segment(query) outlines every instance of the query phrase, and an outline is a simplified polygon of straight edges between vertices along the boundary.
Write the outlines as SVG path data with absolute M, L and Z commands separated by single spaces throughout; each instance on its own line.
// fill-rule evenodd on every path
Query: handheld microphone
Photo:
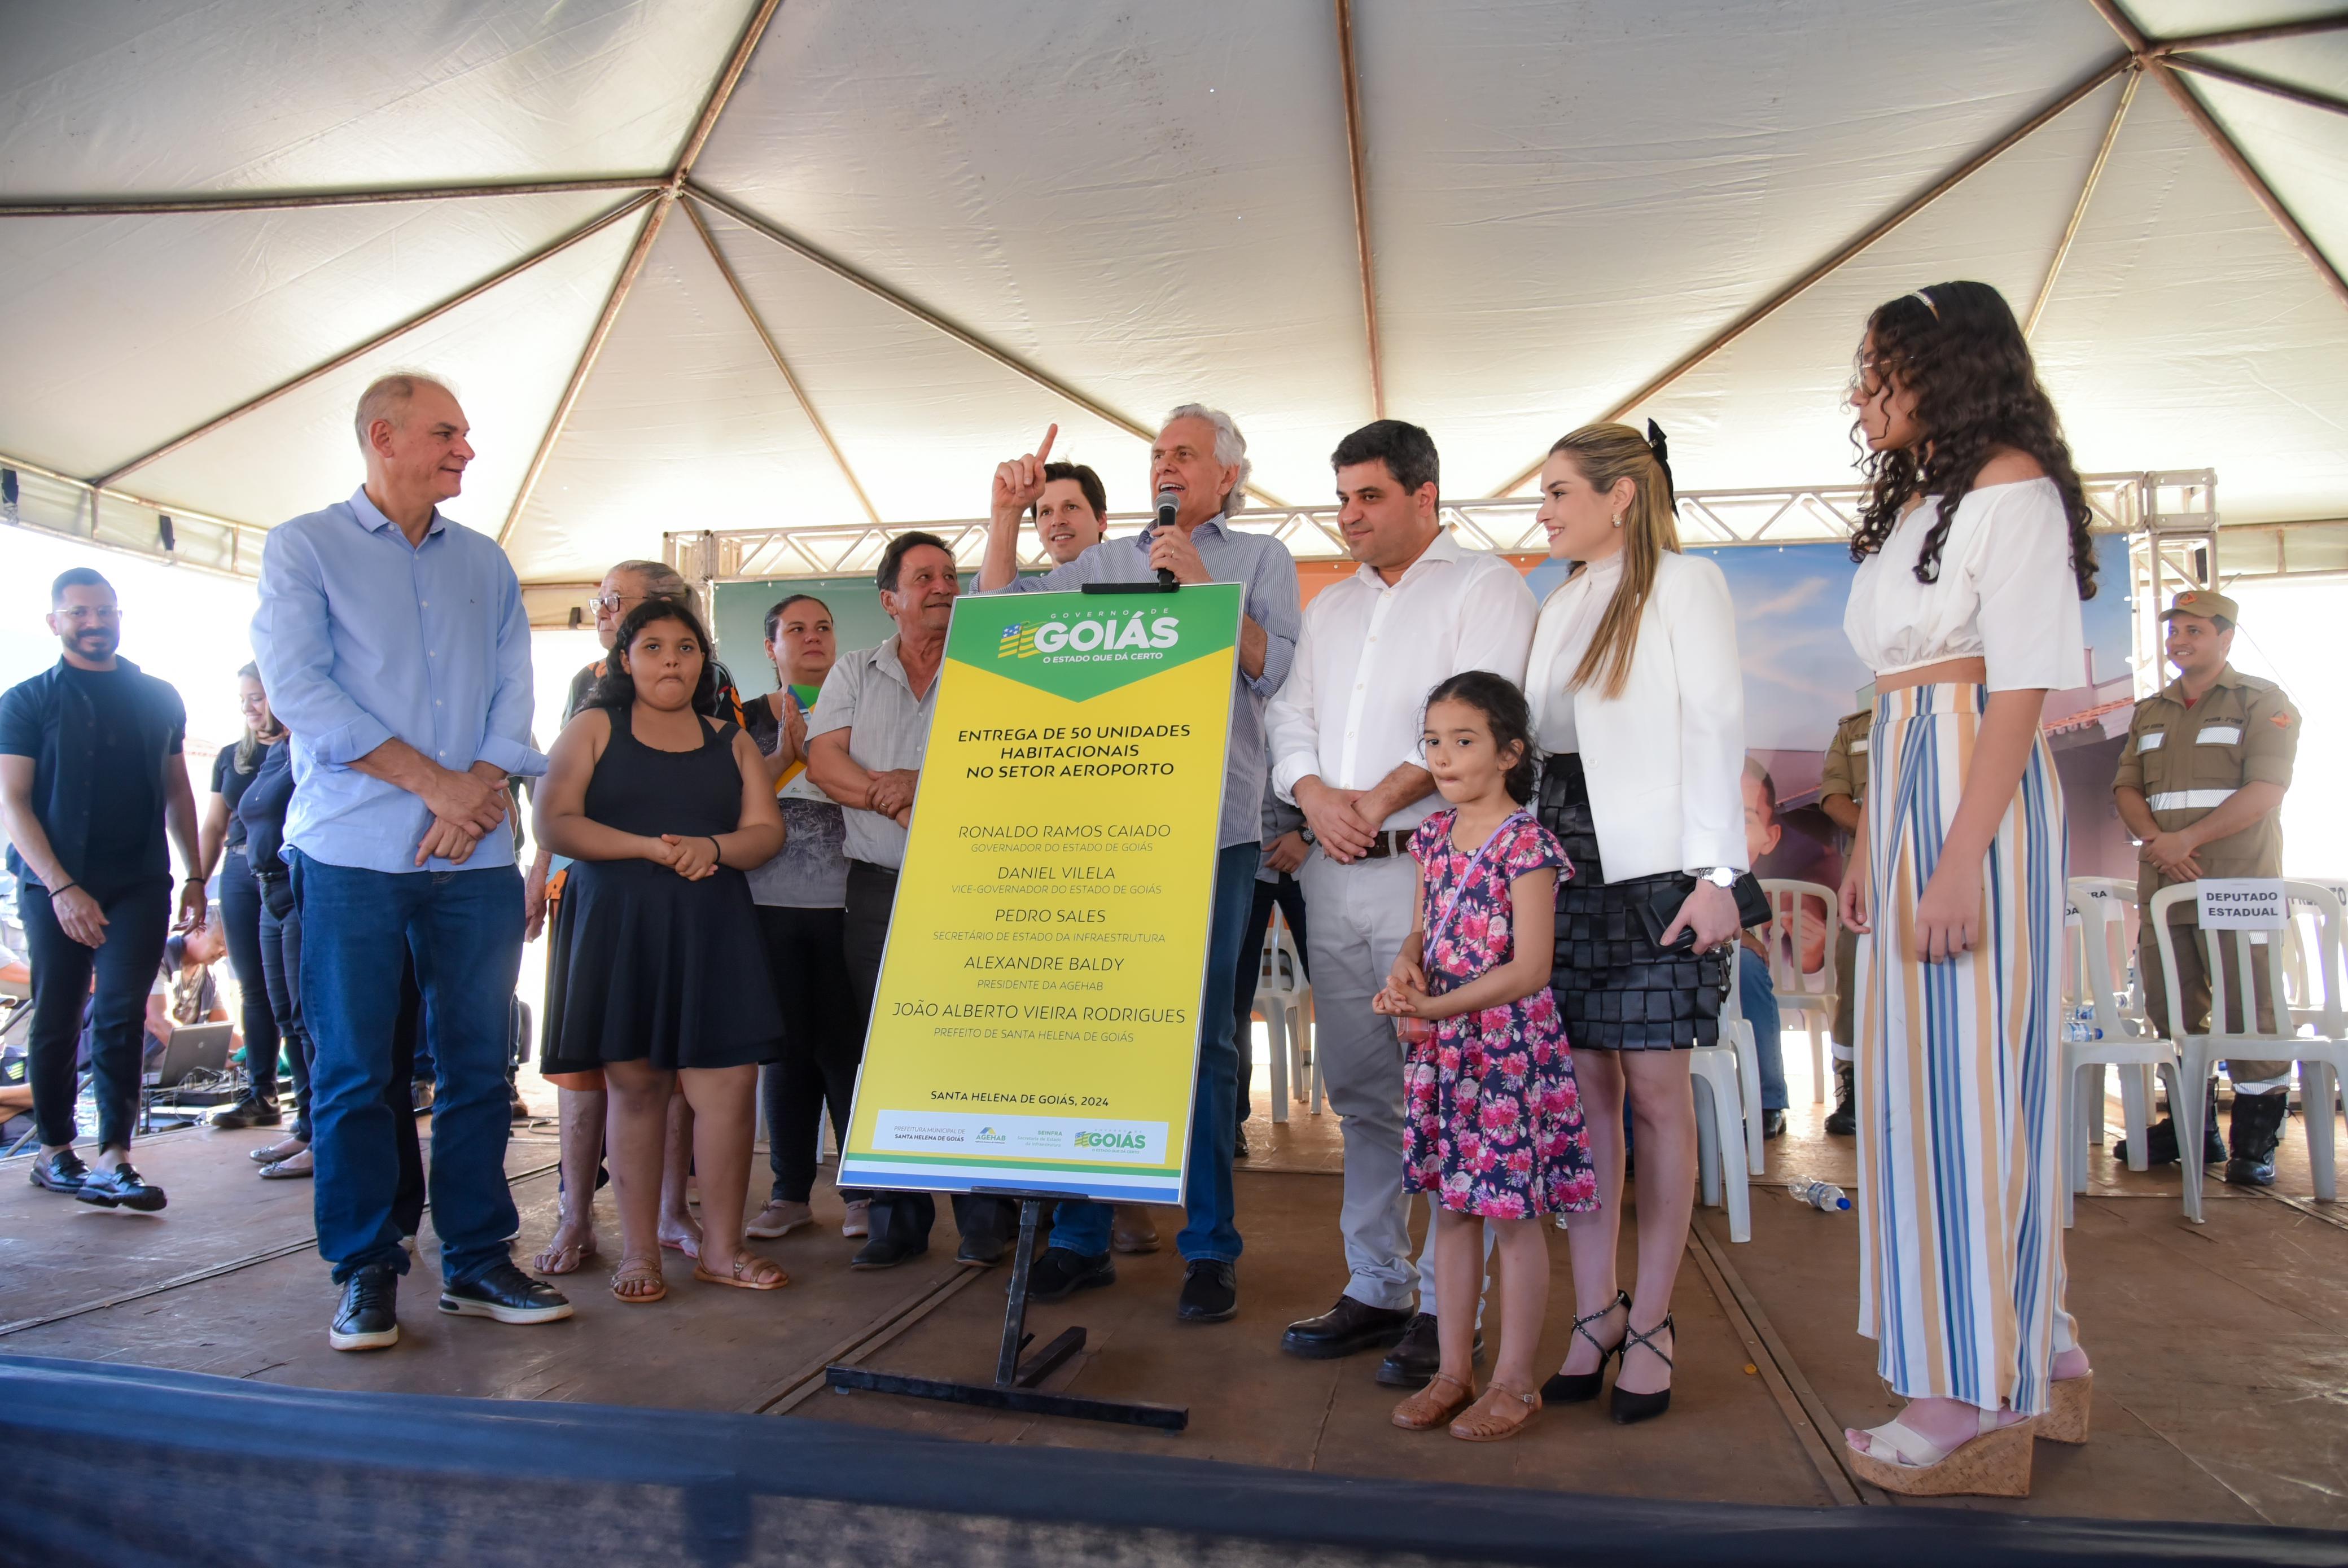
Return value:
M 1158 531 L 1173 528 L 1176 524 L 1179 498 L 1177 492 L 1169 490 L 1159 492 L 1155 499 L 1156 521 L 1152 532 L 1153 542 Z M 1159 587 L 1170 590 L 1179 586 L 1171 570 L 1160 567 L 1157 573 Z

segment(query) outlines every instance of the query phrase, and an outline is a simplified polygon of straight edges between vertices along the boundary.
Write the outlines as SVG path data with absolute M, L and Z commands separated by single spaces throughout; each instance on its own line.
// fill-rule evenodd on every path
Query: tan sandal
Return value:
M 1542 1396 L 1536 1390 L 1514 1390 L 1494 1380 L 1478 1399 L 1449 1425 L 1449 1434 L 1457 1439 L 1473 1442 L 1493 1442 L 1513 1438 L 1533 1423 L 1543 1407 Z
M 2035 1418 L 1997 1426 L 1998 1411 L 1981 1410 L 1978 1434 L 1945 1450 L 1899 1420 L 1860 1433 L 1869 1445 L 1863 1449 L 1846 1438 L 1846 1459 L 1859 1478 L 1892 1493 L 1918 1496 L 1972 1495 L 2025 1497 L 2029 1496 Z
M 651 1305 L 665 1298 L 667 1288 L 657 1259 L 625 1259 L 611 1277 L 610 1287 L 615 1298 L 626 1305 Z M 654 1287 L 649 1291 L 632 1291 L 627 1287 L 647 1284 Z
M 1476 1392 L 1470 1383 L 1438 1373 L 1422 1388 L 1395 1406 L 1392 1417 L 1393 1425 L 1407 1430 L 1429 1430 L 1447 1423 L 1475 1401 Z M 1447 1386 L 1458 1391 L 1456 1398 L 1444 1396 L 1438 1390 Z
M 596 1241 L 591 1236 L 585 1240 L 557 1246 L 551 1243 L 532 1259 L 532 1270 L 542 1275 L 561 1275 L 579 1271 L 585 1261 L 599 1255 Z
M 2035 1435 L 2041 1439 L 2078 1446 L 2088 1442 L 2094 1374 L 2091 1370 L 2075 1377 L 2054 1380 L 2050 1385 L 2050 1408 L 2037 1421 Z
M 769 1259 L 746 1253 L 737 1254 L 728 1273 L 721 1274 L 710 1271 L 697 1262 L 694 1271 L 694 1278 L 701 1282 L 743 1289 L 764 1291 L 782 1288 L 790 1283 L 786 1273 Z

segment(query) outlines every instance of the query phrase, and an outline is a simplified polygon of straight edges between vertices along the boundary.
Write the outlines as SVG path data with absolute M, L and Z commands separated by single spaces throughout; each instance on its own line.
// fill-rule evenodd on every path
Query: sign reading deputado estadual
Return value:
M 2199 923 L 2201 927 L 2257 931 L 2281 931 L 2289 924 L 2290 907 L 2281 878 L 2202 878 L 2197 882 Z
M 1213 583 L 1163 595 L 1025 594 L 964 598 L 957 602 L 839 1181 L 840 1186 L 961 1191 L 984 1187 L 1168 1204 L 1181 1199 L 1201 1008 L 1230 1001 L 1201 997 L 1242 589 Z

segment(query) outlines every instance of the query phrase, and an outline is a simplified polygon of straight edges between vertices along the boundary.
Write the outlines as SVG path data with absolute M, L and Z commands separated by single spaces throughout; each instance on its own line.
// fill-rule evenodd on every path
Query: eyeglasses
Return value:
M 616 615 L 622 613 L 623 607 L 643 602 L 643 596 L 624 596 L 614 593 L 606 593 L 599 595 L 590 602 L 599 614 Z

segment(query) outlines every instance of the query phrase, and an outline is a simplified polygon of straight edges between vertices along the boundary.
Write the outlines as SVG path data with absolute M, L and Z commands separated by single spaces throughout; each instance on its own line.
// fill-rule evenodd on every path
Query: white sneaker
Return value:
M 849 1238 L 864 1238 L 870 1235 L 869 1213 L 870 1203 L 869 1200 L 850 1201 L 846 1206 L 846 1214 L 841 1229 L 842 1236 Z

